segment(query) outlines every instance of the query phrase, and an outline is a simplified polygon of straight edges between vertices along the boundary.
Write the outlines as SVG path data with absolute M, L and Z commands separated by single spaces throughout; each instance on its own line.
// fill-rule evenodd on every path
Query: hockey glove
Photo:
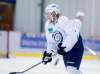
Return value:
M 52 61 L 52 53 L 48 53 L 45 51 L 43 55 L 43 56 L 42 60 L 44 64 L 48 64 L 47 63 Z
M 67 47 L 62 46 L 62 43 L 59 43 L 58 46 L 58 51 L 57 49 L 58 54 L 62 55 L 66 54 L 65 53 L 64 49 Z

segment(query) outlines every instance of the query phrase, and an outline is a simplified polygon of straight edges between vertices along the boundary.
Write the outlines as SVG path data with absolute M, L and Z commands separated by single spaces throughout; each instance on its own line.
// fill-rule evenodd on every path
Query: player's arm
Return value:
M 75 28 L 75 29 L 78 35 L 79 32 L 80 34 L 81 25 L 82 27 L 82 22 L 84 21 L 85 13 L 80 11 L 78 12 L 77 13 L 74 20 L 73 21 Z
M 48 24 L 46 24 L 45 29 L 46 38 L 47 42 L 47 47 L 46 51 L 49 53 L 53 52 L 51 51 L 55 49 L 55 43 L 52 37 L 52 34 L 53 30 L 52 26 L 48 26 Z
M 81 29 L 82 23 L 79 19 L 74 19 L 72 23 L 74 24 L 75 32 L 76 30 L 77 35 L 79 35 Z
M 81 22 L 79 21 L 71 21 L 70 25 L 72 26 L 71 30 L 70 28 L 66 30 L 68 31 L 65 31 L 66 35 L 67 35 L 63 43 L 62 42 L 62 46 L 66 46 L 67 47 L 63 50 L 66 52 L 70 51 L 78 40 L 79 35 L 81 26 Z
M 82 24 L 82 23 L 84 19 L 85 14 L 81 12 L 78 12 L 75 19 L 71 20 L 70 26 L 71 24 L 73 28 L 72 29 L 65 32 L 67 34 L 68 34 L 65 40 L 62 45 L 62 46 L 66 46 L 65 52 L 66 50 L 66 52 L 70 51 L 77 41 L 79 37 L 80 32 Z
M 46 24 L 45 27 L 45 31 L 47 43 L 47 48 L 44 53 L 43 55 L 43 59 L 42 59 L 44 63 L 44 64 L 48 64 L 47 63 L 52 61 L 52 53 L 54 48 L 55 50 L 55 44 L 52 39 L 52 33 L 51 35 L 52 31 L 52 30 L 51 26 L 49 29 L 48 24 Z
M 72 32 L 72 34 L 68 34 L 64 42 L 62 43 L 62 46 L 66 46 L 66 48 L 63 50 L 66 52 L 70 51 L 75 44 L 77 42 L 78 38 L 77 34 L 75 32 Z M 71 33 L 71 32 L 70 32 Z
M 63 42 L 58 44 L 58 49 L 59 47 L 58 52 L 61 56 L 62 55 L 66 52 L 69 52 L 75 44 L 77 42 L 78 38 L 76 35 L 76 33 L 70 34 L 67 33 L 67 37 L 66 38 Z

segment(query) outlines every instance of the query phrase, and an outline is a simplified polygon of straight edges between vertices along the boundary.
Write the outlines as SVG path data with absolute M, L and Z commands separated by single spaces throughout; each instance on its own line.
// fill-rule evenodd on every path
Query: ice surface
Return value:
M 4 58 L 6 59 L 2 58 L 2 60 L 0 57 L 0 74 L 9 74 L 9 72 L 14 72 L 18 71 L 19 72 L 24 70 L 37 63 L 41 61 L 42 60 L 37 58 L 33 58 L 19 57 L 21 58 L 17 57 L 19 58 L 12 58 L 8 59 Z M 30 70 L 22 74 L 68 74 L 62 60 L 61 59 L 56 67 L 54 64 L 55 61 L 53 60 L 52 62 L 46 65 L 42 64 L 38 65 L 37 67 L 33 68 Z M 84 73 L 82 74 L 100 74 L 100 60 L 90 60 L 92 61 L 88 60 L 83 60 L 81 66 L 80 70 Z

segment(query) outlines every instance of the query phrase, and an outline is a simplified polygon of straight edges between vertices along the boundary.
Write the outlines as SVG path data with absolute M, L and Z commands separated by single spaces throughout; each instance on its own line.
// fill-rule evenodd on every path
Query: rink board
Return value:
M 8 36 L 6 31 L 0 31 L 0 56 L 6 54 L 8 48 L 10 51 L 9 50 L 11 58 L 12 56 L 15 57 L 19 56 L 28 57 L 37 57 L 41 58 L 42 54 L 44 51 L 44 49 L 45 51 L 47 46 L 46 43 L 47 45 L 46 41 L 45 34 L 37 34 L 29 33 L 25 33 L 10 31 L 9 34 L 9 39 L 8 41 Z M 88 47 L 94 51 L 95 52 L 100 52 L 100 40 L 83 40 L 85 48 L 86 46 Z M 88 54 L 84 54 L 84 58 L 87 59 L 87 58 L 90 59 L 96 59 L 99 55 L 98 53 L 98 56 L 96 56 L 92 55 L 86 48 L 85 51 L 88 52 Z
M 42 53 L 37 53 L 39 52 L 35 53 L 37 52 L 34 52 L 30 53 L 14 53 L 14 55 L 12 52 L 11 57 L 13 55 L 13 57 L 29 57 L 42 58 Z M 88 55 L 84 54 L 83 59 L 86 60 L 100 60 L 99 56 L 90 55 L 86 54 Z

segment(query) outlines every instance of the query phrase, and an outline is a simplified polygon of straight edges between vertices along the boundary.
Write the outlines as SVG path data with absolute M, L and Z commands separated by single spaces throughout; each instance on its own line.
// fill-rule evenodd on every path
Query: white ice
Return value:
M 37 63 L 41 61 L 42 60 L 37 58 L 33 58 L 19 57 L 21 58 L 18 57 L 16 58 L 12 58 L 8 59 L 4 58 L 0 58 L 0 74 L 9 74 L 9 72 L 17 72 L 18 71 L 19 72 L 24 70 Z M 55 63 L 54 59 L 52 62 L 46 65 L 42 64 L 38 65 L 37 67 L 33 68 L 30 70 L 22 74 L 68 74 L 62 60 L 61 59 L 57 66 L 54 65 L 54 61 Z M 86 61 L 88 60 L 83 60 L 81 65 L 80 69 L 83 73 L 84 74 L 100 74 L 100 60 L 93 60 L 89 61 L 91 60 Z

